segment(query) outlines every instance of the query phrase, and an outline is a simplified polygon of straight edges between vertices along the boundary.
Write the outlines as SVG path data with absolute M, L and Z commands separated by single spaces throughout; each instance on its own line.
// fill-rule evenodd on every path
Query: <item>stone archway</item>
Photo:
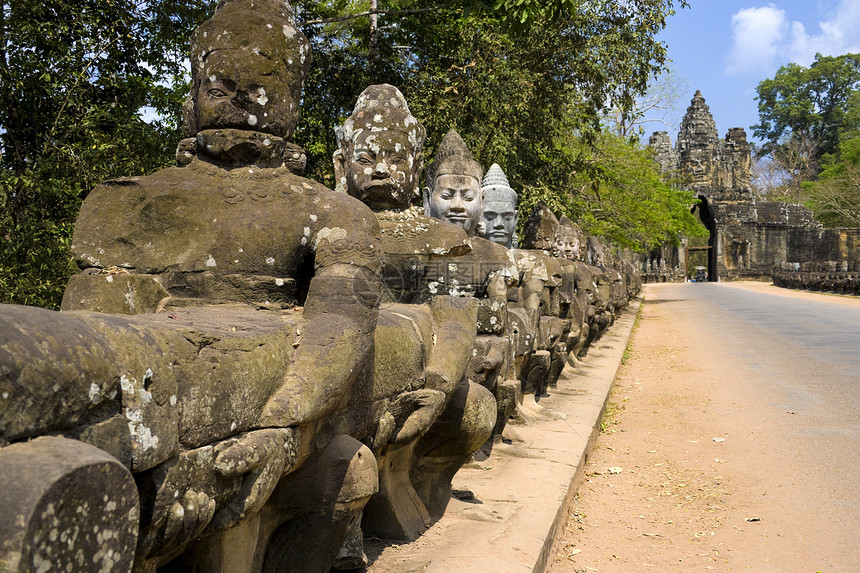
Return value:
M 701 195 L 697 198 L 701 201 L 696 207 L 698 211 L 700 219 L 709 232 L 709 237 L 707 250 L 708 254 L 707 272 L 709 282 L 716 282 L 719 280 L 718 263 L 718 243 L 716 223 L 713 213 L 706 196 Z

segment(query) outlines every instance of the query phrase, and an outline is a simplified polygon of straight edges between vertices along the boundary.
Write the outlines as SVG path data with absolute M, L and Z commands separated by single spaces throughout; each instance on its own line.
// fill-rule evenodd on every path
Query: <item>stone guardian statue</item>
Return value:
M 515 248 L 516 228 L 518 219 L 517 204 L 518 195 L 510 186 L 507 178 L 499 165 L 494 163 L 487 172 L 482 182 L 484 228 L 485 226 L 485 238 L 508 248 Z

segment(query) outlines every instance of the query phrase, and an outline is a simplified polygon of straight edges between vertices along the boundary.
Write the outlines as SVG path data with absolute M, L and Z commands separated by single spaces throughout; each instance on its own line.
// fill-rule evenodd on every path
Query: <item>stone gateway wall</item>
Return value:
M 777 278 L 774 269 L 778 268 L 783 283 L 785 275 L 804 264 L 828 261 L 852 261 L 860 258 L 859 229 L 827 229 L 815 220 L 811 211 L 801 205 L 760 200 L 752 191 L 750 169 L 751 163 L 750 148 L 743 128 L 730 128 L 724 140 L 719 138 L 715 122 L 701 93 L 697 90 L 682 122 L 675 148 L 666 132 L 655 132 L 649 142 L 663 173 L 679 177 L 684 187 L 694 192 L 701 203 L 698 207 L 701 219 L 711 232 L 709 270 L 710 280 L 725 280 Z M 817 281 L 809 277 L 801 281 L 808 288 L 816 288 Z M 821 281 L 820 288 L 829 291 Z

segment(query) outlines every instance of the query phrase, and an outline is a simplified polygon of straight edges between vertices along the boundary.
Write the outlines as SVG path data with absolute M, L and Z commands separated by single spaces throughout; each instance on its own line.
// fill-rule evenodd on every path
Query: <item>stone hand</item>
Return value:
M 442 411 L 445 403 L 445 394 L 436 390 L 425 389 L 405 393 L 399 396 L 396 401 L 397 409 L 414 409 L 408 416 L 400 428 L 395 431 L 392 442 L 396 444 L 407 443 L 420 436 L 428 430 Z
M 215 512 L 216 502 L 204 493 L 187 490 L 182 498 L 173 503 L 169 512 L 160 550 L 163 551 L 164 546 L 178 545 L 189 539 L 197 537 L 211 520 Z

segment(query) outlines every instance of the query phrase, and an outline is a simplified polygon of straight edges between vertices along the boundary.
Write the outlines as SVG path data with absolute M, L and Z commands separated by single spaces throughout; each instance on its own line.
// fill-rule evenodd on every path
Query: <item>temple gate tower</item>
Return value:
M 696 92 L 681 123 L 677 141 L 673 148 L 668 132 L 655 132 L 648 141 L 664 174 L 678 179 L 682 187 L 694 192 L 700 203 L 697 207 L 700 218 L 710 232 L 708 264 L 709 280 L 753 279 L 770 277 L 773 265 L 791 262 L 834 260 L 841 258 L 856 245 L 855 230 L 827 230 L 814 220 L 811 211 L 801 205 L 760 200 L 753 191 L 751 179 L 751 150 L 743 128 L 730 128 L 725 138 L 720 140 L 714 119 L 700 91 Z

